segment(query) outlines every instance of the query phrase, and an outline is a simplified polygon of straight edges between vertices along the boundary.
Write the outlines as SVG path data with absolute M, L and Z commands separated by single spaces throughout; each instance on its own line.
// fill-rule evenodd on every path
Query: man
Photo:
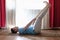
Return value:
M 23 34 L 38 34 L 42 31 L 41 30 L 42 18 L 44 17 L 47 11 L 50 6 L 51 5 L 47 2 L 45 1 L 43 2 L 47 4 L 43 10 L 41 10 L 41 12 L 33 19 L 23 28 L 19 28 L 17 27 L 11 28 L 11 32 L 14 33 L 20 32 L 18 33 Z M 32 26 L 33 21 L 34 23 Z

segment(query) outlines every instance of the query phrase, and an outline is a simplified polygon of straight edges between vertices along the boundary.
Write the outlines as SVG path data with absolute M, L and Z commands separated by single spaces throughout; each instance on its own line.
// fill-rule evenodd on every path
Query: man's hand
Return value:
M 24 27 L 24 30 L 27 30 L 28 27 Z

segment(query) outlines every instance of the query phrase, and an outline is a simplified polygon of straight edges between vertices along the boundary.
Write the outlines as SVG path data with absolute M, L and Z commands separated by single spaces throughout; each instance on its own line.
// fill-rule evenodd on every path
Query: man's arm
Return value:
M 24 30 L 26 30 L 32 23 L 32 22 L 36 20 L 36 18 L 32 19 L 25 27 Z

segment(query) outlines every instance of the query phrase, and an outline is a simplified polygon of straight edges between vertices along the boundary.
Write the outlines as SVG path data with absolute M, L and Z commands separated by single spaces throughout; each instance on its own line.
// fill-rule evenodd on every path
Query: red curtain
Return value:
M 54 21 L 54 27 L 60 27 L 60 0 L 55 0 L 55 11 L 54 9 L 55 13 L 55 15 L 54 18 L 55 16 Z
M 50 14 L 49 13 L 50 17 L 50 27 L 53 28 L 54 26 L 54 0 L 49 0 L 49 2 L 51 5 L 49 12 Z
M 50 12 L 49 10 L 50 16 L 50 27 L 55 28 L 56 27 L 60 27 L 60 0 L 49 0 L 49 1 L 51 5 Z
M 5 27 L 5 23 L 6 25 L 5 21 L 6 23 L 6 16 L 5 5 L 5 0 L 0 0 L 0 28 Z

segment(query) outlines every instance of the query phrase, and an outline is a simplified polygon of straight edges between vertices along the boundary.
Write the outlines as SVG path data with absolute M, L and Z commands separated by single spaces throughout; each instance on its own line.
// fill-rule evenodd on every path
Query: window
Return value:
M 43 3 L 43 1 L 48 1 L 48 0 L 6 0 L 7 19 L 8 19 L 8 15 L 9 13 L 8 13 L 9 10 L 13 10 L 15 14 L 16 13 L 16 14 L 12 15 L 13 16 L 13 18 L 11 18 L 12 19 L 14 20 L 10 22 L 16 23 L 15 25 L 20 27 L 23 27 L 29 23 L 29 21 L 31 21 L 39 13 L 40 10 L 42 10 L 44 8 L 45 4 Z M 10 25 L 12 25 L 12 23 Z M 15 22 L 12 22 L 15 21 Z M 9 22 L 7 24 L 8 24 Z M 9 18 L 10 19 L 10 18 Z M 11 27 L 11 26 L 10 27 Z
M 24 27 L 27 23 L 28 25 L 28 22 L 32 20 L 37 14 L 37 12 L 38 14 L 40 10 L 44 8 L 45 4 L 44 5 L 43 1 L 49 1 L 47 0 L 16 0 L 16 25 L 20 27 Z
M 16 3 L 15 5 L 15 0 L 6 0 L 6 8 L 10 10 L 11 9 L 15 9 Z

